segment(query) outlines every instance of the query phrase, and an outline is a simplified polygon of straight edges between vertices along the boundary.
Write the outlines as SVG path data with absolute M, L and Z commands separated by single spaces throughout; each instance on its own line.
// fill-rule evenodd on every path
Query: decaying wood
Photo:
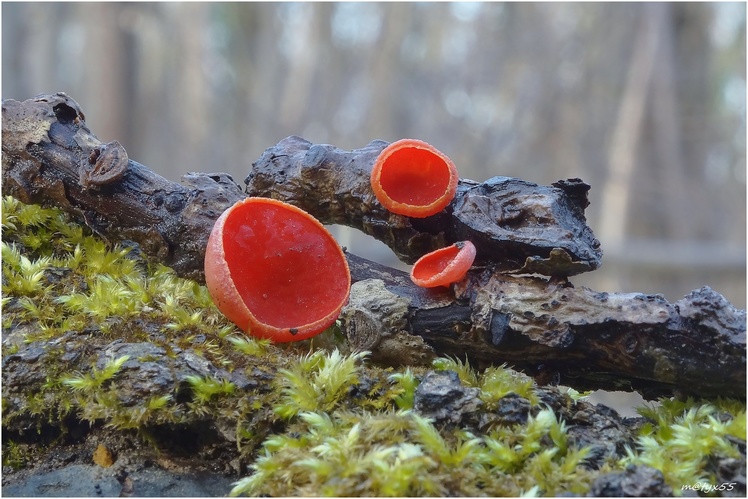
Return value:
M 578 388 L 635 389 L 650 397 L 669 393 L 745 397 L 746 315 L 709 288 L 700 288 L 672 305 L 657 295 L 630 293 L 602 293 L 575 287 L 562 276 L 597 267 L 601 250 L 583 218 L 588 186 L 577 180 L 560 182 L 553 187 L 538 186 L 515 179 L 498 178 L 483 184 L 461 181 L 457 199 L 444 214 L 418 221 L 382 213 L 367 191 L 368 183 L 347 174 L 333 187 L 330 175 L 347 167 L 354 173 L 365 169 L 385 143 L 373 142 L 361 150 L 348 152 L 291 137 L 266 151 L 246 178 L 250 195 L 270 195 L 301 206 L 327 222 L 350 224 L 389 242 L 404 258 L 411 260 L 424 250 L 454 239 L 480 240 L 483 260 L 454 289 L 428 290 L 413 286 L 406 274 L 348 254 L 353 281 L 351 302 L 340 317 L 352 345 L 372 350 L 376 359 L 395 364 L 424 362 L 436 355 L 453 355 L 480 366 L 506 362 L 550 382 L 558 382 Z M 114 241 L 135 240 L 146 254 L 172 267 L 178 274 L 201 281 L 204 251 L 211 226 L 224 209 L 246 196 L 227 174 L 188 174 L 181 185 L 169 181 L 129 158 L 117 143 L 102 144 L 86 126 L 84 116 L 77 103 L 63 93 L 23 101 L 3 100 L 2 160 L 4 191 L 26 202 L 57 205 L 82 220 L 96 232 Z M 563 216 L 527 222 L 517 215 L 538 214 L 541 206 L 547 215 L 565 210 L 573 215 L 566 223 Z M 497 223 L 494 228 L 485 220 L 468 229 L 463 221 L 482 220 L 469 214 L 490 214 Z M 517 276 L 506 273 L 508 260 L 515 271 L 556 276 Z M 315 201 L 308 207 L 305 192 Z
M 131 240 L 137 242 L 145 252 L 173 268 L 179 275 L 203 281 L 202 266 L 208 235 L 215 221 L 224 210 L 246 195 L 224 174 L 198 174 L 185 176 L 183 185 L 169 181 L 129 158 L 124 150 L 111 143 L 105 145 L 87 128 L 83 112 L 75 101 L 63 93 L 44 95 L 23 102 L 4 100 L 2 107 L 3 192 L 12 195 L 27 203 L 54 204 L 82 219 L 95 232 L 113 240 Z
M 301 138 L 292 136 L 267 149 L 254 164 L 245 180 L 247 194 L 280 199 L 302 208 L 324 223 L 346 225 L 360 230 L 384 242 L 406 263 L 413 263 L 426 253 L 461 240 L 471 240 L 478 250 L 477 261 L 489 261 L 500 270 L 556 276 L 568 276 L 599 268 L 602 255 L 599 241 L 595 238 L 584 217 L 589 186 L 578 179 L 560 181 L 551 186 L 542 186 L 515 178 L 495 177 L 483 183 L 460 179 L 454 200 L 442 213 L 422 219 L 411 218 L 388 212 L 377 200 L 370 186 L 370 173 L 377 156 L 389 143 L 377 140 L 355 151 L 345 151 L 330 145 L 313 144 Z
M 660 295 L 596 292 L 584 287 L 577 288 L 565 280 L 507 275 L 476 267 L 452 290 L 428 290 L 412 285 L 406 273 L 350 255 L 349 262 L 357 280 L 352 289 L 352 307 L 345 308 L 342 315 L 349 339 L 353 344 L 373 352 L 372 358 L 403 363 L 427 362 L 437 355 L 450 354 L 481 367 L 504 362 L 548 382 L 557 382 L 580 389 L 637 390 L 647 398 L 674 393 L 745 398 L 745 376 L 746 312 L 733 307 L 723 296 L 708 287 L 698 289 L 671 305 Z

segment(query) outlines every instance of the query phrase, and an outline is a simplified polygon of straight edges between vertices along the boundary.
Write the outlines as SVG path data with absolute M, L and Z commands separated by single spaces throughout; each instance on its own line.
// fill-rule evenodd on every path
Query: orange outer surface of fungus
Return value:
M 418 139 L 402 139 L 388 145 L 377 157 L 371 173 L 371 186 L 377 198 L 386 209 L 394 213 L 416 218 L 423 218 L 436 214 L 445 208 L 455 196 L 458 179 L 457 169 L 452 161 L 444 154 L 429 144 Z
M 301 209 L 283 202 L 267 198 L 249 198 L 238 202 L 224 212 L 216 222 L 209 237 L 205 259 L 205 275 L 207 288 L 220 311 L 240 328 L 254 336 L 281 342 L 302 340 L 317 335 L 334 323 L 349 296 L 351 281 L 349 268 L 341 247 L 319 221 Z
M 448 286 L 452 283 L 460 281 L 466 274 L 472 265 L 476 256 L 476 247 L 469 241 L 462 241 L 429 253 L 420 258 L 414 265 L 411 271 L 411 279 L 416 285 L 429 288 L 440 286 Z

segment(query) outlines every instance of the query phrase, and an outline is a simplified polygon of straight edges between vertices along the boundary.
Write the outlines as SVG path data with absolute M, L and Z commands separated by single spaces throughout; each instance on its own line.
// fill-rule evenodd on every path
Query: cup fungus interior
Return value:
M 431 145 L 417 139 L 402 139 L 387 146 L 378 157 L 372 171 L 372 188 L 381 204 L 387 209 L 395 213 L 418 218 L 429 216 L 439 212 L 449 204 L 455 195 L 458 177 L 456 168 L 450 159 Z
M 414 283 L 422 287 L 428 287 L 447 286 L 462 279 L 473 264 L 476 254 L 476 247 L 469 241 L 461 241 L 447 247 L 436 250 L 421 257 L 414 265 L 411 271 L 411 278 Z
M 299 208 L 276 200 L 261 198 L 250 198 L 238 203 L 224 213 L 214 227 L 219 244 L 209 242 L 209 247 L 220 247 L 218 254 L 206 255 L 206 281 L 211 294 L 234 294 L 239 296 L 213 297 L 220 310 L 245 331 L 248 320 L 250 334 L 282 341 L 290 341 L 308 338 L 322 331 L 334 322 L 348 297 L 350 288 L 350 274 L 344 254 L 332 235 L 313 217 Z M 209 277 L 208 257 L 217 258 L 222 276 Z M 234 286 L 227 286 L 215 280 L 227 277 Z M 221 307 L 222 301 L 228 304 L 226 312 Z

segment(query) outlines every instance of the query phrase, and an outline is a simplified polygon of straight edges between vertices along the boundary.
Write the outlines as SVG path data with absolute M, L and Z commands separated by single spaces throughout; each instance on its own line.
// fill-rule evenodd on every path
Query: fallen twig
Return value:
M 366 189 L 366 169 L 386 143 L 374 141 L 361 150 L 347 152 L 292 137 L 269 149 L 254 165 L 247 179 L 249 194 L 276 197 L 306 209 L 326 223 L 346 223 L 385 240 L 407 262 L 451 240 L 470 239 L 479 247 L 479 264 L 454 289 L 427 290 L 414 286 L 404 273 L 348 254 L 354 285 L 349 306 L 343 311 L 342 324 L 352 345 L 373 351 L 374 359 L 395 364 L 421 363 L 439 354 L 466 357 L 476 365 L 509 363 L 543 379 L 580 388 L 635 389 L 650 397 L 674 392 L 707 396 L 745 397 L 745 311 L 735 309 L 720 295 L 705 286 L 672 305 L 659 296 L 634 293 L 600 293 L 574 286 L 563 277 L 598 267 L 601 254 L 598 243 L 584 222 L 587 186 L 579 180 L 563 181 L 550 188 L 503 177 L 481 184 L 461 181 L 456 198 L 445 212 L 420 221 L 384 212 Z M 135 240 L 147 255 L 174 268 L 178 274 L 203 282 L 204 253 L 211 226 L 224 210 L 246 195 L 227 174 L 188 174 L 181 185 L 167 180 L 131 159 L 117 143 L 102 144 L 88 128 L 78 103 L 62 93 L 23 101 L 3 100 L 2 170 L 5 192 L 29 203 L 53 204 L 78 217 L 96 232 L 113 241 Z M 552 276 L 514 276 L 506 272 Z

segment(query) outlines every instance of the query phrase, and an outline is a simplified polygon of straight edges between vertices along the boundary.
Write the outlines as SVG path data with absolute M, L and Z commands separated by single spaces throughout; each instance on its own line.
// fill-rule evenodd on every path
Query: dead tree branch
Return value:
M 456 199 L 445 213 L 419 221 L 383 214 L 363 185 L 367 167 L 385 143 L 373 142 L 363 149 L 348 152 L 291 137 L 268 149 L 254 166 L 247 180 L 250 195 L 269 195 L 299 205 L 327 223 L 346 223 L 382 238 L 408 261 L 434 246 L 456 239 L 472 239 L 479 247 L 481 262 L 452 290 L 424 290 L 412 284 L 406 274 L 348 254 L 354 285 L 341 321 L 353 346 L 372 350 L 379 361 L 402 364 L 426 361 L 438 354 L 468 358 L 474 365 L 509 363 L 542 379 L 579 388 L 636 389 L 648 397 L 674 393 L 745 398 L 745 311 L 735 309 L 720 295 L 705 286 L 672 305 L 657 295 L 633 293 L 602 293 L 575 287 L 562 277 L 599 266 L 600 248 L 583 219 L 588 186 L 575 179 L 548 188 L 514 179 L 498 178 L 483 184 L 462 181 Z M 204 251 L 212 224 L 225 209 L 246 195 L 226 174 L 188 174 L 181 185 L 169 181 L 129 158 L 119 143 L 102 144 L 87 127 L 80 106 L 65 94 L 44 95 L 22 102 L 3 100 L 2 175 L 5 191 L 25 202 L 60 206 L 110 241 L 133 240 L 152 258 L 171 266 L 178 274 L 201 281 Z M 508 275 L 507 270 L 556 276 L 549 278 Z M 347 167 L 352 174 L 340 174 Z
M 489 262 L 499 270 L 555 276 L 568 276 L 599 268 L 602 255 L 599 242 L 585 222 L 584 211 L 588 204 L 587 193 L 589 186 L 578 179 L 560 181 L 551 186 L 542 186 L 515 178 L 495 177 L 482 183 L 461 179 L 454 199 L 443 212 L 423 219 L 411 218 L 388 212 L 377 200 L 370 186 L 370 173 L 377 156 L 388 144 L 382 141 L 373 141 L 361 149 L 345 151 L 330 145 L 313 144 L 301 138 L 292 136 L 267 149 L 255 163 L 245 181 L 248 195 L 280 199 L 302 208 L 324 223 L 346 225 L 360 230 L 384 242 L 406 263 L 412 263 L 426 253 L 461 240 L 472 240 L 478 251 L 478 262 Z

